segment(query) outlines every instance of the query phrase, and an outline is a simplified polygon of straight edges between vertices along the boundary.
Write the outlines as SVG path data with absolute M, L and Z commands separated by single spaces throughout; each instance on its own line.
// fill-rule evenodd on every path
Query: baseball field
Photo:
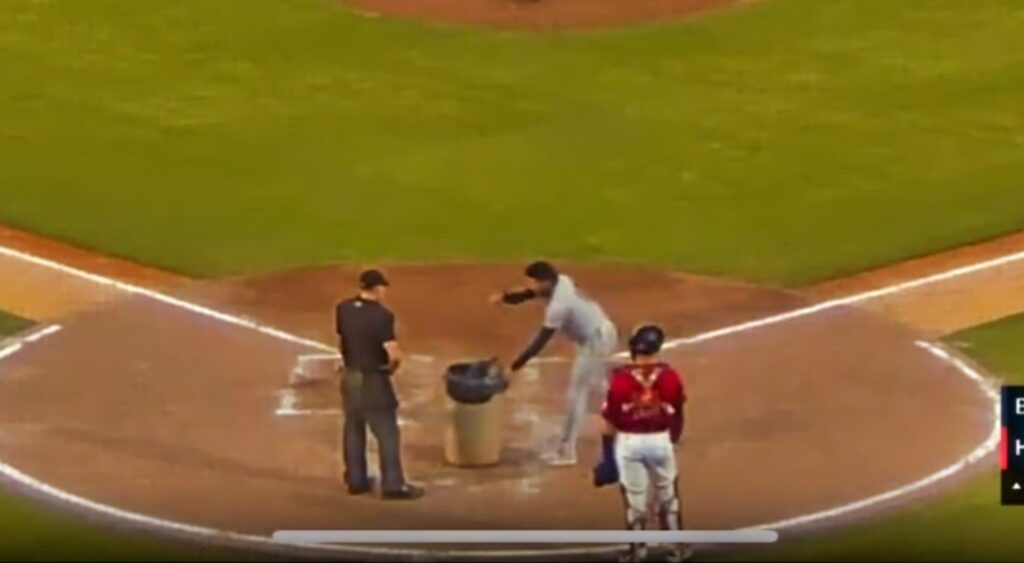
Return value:
M 520 415 L 510 420 L 503 466 L 471 475 L 438 465 L 442 402 L 434 377 L 445 360 L 515 352 L 536 324 L 536 310 L 496 316 L 483 299 L 534 257 L 551 258 L 579 276 L 623 327 L 655 319 L 671 332 L 669 359 L 684 365 L 694 392 L 692 433 L 681 451 L 688 513 L 706 528 L 772 523 L 801 532 L 775 549 L 740 556 L 798 559 L 1024 559 L 1024 543 L 1009 540 L 1024 516 L 997 506 L 991 391 L 998 382 L 1024 382 L 1023 313 L 1024 137 L 1024 5 L 1016 0 L 665 0 L 581 2 L 577 0 L 432 0 L 411 5 L 391 0 L 180 0 L 152 3 L 117 0 L 5 0 L 0 19 L 0 311 L 0 334 L 13 336 L 0 350 L 0 471 L 11 491 L 0 498 L 0 557 L 230 557 L 279 526 L 507 526 L 526 518 L 542 526 L 617 527 L 617 497 L 590 491 L 584 469 L 558 473 L 538 467 L 533 447 L 559 412 L 568 347 L 558 346 L 509 395 Z M 332 389 L 288 390 L 287 373 L 332 351 L 331 305 L 349 291 L 356 267 L 379 264 L 395 275 L 394 305 L 418 362 L 403 390 L 409 464 L 433 493 L 413 510 L 345 499 L 336 475 L 337 398 Z M 522 513 L 466 517 L 480 498 L 521 500 Z M 757 462 L 763 489 L 737 490 L 745 466 Z M 851 469 L 850 455 L 873 461 Z

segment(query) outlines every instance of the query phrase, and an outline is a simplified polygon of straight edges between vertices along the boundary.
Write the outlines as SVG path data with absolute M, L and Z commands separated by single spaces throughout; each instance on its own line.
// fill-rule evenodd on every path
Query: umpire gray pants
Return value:
M 342 434 L 342 447 L 345 466 L 345 478 L 348 485 L 354 488 L 364 488 L 370 485 L 367 463 L 367 429 L 373 434 L 378 446 L 380 485 L 382 491 L 398 491 L 405 483 L 400 450 L 400 436 L 397 414 L 398 402 L 386 373 L 366 373 L 360 370 L 350 370 L 342 373 L 341 391 L 344 414 Z
M 373 433 L 378 445 L 380 484 L 382 491 L 398 491 L 405 483 L 400 450 L 400 434 L 397 417 L 397 409 L 392 408 L 378 409 L 355 409 L 345 409 L 344 416 L 342 442 L 345 465 L 345 480 L 349 486 L 357 488 L 366 487 L 370 484 L 367 463 L 367 428 Z

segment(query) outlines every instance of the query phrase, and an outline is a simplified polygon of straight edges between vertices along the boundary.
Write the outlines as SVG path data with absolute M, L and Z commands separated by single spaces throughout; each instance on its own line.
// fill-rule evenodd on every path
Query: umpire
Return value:
M 402 362 L 402 353 L 396 340 L 394 314 L 382 304 L 389 282 L 379 270 L 366 270 L 359 277 L 360 290 L 357 296 L 343 301 L 336 307 L 336 325 L 344 367 L 341 383 L 341 394 L 344 413 L 343 446 L 346 485 L 350 494 L 359 495 L 373 490 L 373 481 L 368 472 L 366 456 L 366 432 L 368 426 L 378 443 L 381 483 L 381 496 L 386 499 L 415 499 L 424 495 L 423 489 L 406 482 L 401 464 L 400 437 L 397 416 L 398 401 L 391 379 Z

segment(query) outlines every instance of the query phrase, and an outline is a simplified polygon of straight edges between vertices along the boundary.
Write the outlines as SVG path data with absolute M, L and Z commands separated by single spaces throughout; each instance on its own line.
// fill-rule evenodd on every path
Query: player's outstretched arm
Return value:
M 554 335 L 555 330 L 547 327 L 542 327 L 533 340 L 513 362 L 510 366 L 511 371 L 515 372 L 522 368 L 528 362 L 542 351 Z
M 512 305 L 517 305 L 534 299 L 539 296 L 535 290 L 527 288 L 516 288 L 514 289 L 507 289 L 501 292 L 493 294 L 488 301 L 495 305 L 501 304 Z

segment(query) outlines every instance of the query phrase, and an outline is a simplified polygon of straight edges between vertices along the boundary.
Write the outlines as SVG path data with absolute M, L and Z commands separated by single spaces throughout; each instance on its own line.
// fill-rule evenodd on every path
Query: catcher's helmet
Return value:
M 664 332 L 659 326 L 652 324 L 645 324 L 636 328 L 633 332 L 629 340 L 629 348 L 631 356 L 657 354 L 662 348 L 665 338 Z

